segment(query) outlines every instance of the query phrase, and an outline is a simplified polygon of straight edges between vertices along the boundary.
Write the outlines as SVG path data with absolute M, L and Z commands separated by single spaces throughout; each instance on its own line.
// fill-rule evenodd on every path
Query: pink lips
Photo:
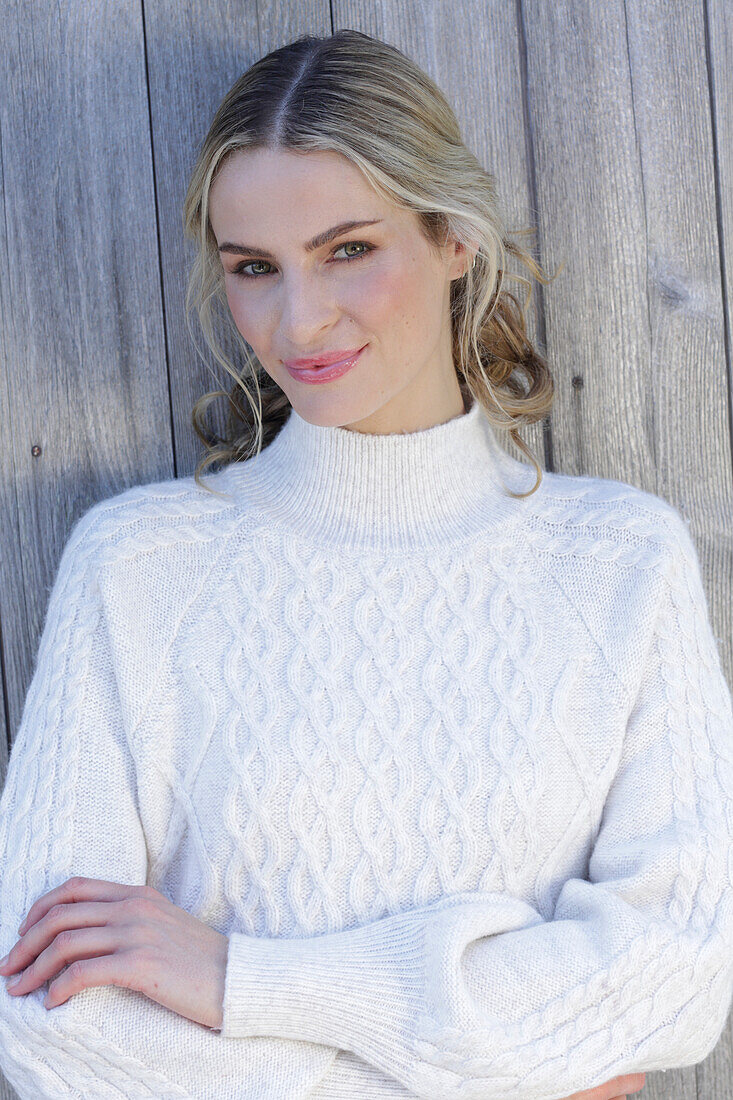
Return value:
M 325 352 L 319 355 L 287 360 L 284 360 L 285 365 L 292 368 L 297 369 L 309 368 L 319 366 L 331 365 L 345 360 L 354 356 L 360 348 L 352 348 L 350 349 L 340 349 L 329 352 Z
M 292 376 L 300 381 L 308 383 L 317 383 L 330 381 L 342 376 L 355 365 L 368 345 L 364 345 L 361 349 L 334 352 L 307 359 L 284 361 L 285 365 Z

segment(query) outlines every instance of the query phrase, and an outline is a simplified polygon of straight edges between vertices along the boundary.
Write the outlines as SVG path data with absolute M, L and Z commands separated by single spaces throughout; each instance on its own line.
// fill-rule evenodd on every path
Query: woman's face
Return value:
M 462 413 L 463 403 L 452 358 L 449 305 L 451 281 L 463 275 L 470 261 L 462 247 L 450 242 L 438 256 L 421 235 L 415 215 L 381 199 L 354 165 L 337 153 L 257 149 L 230 154 L 210 190 L 209 219 L 220 250 L 227 301 L 238 330 L 299 414 L 312 423 L 350 427 L 372 432 L 413 431 Z M 333 352 L 351 352 L 363 349 L 354 366 L 339 377 L 314 384 L 290 373 L 286 362 Z M 332 229 L 354 221 L 374 223 L 331 234 Z

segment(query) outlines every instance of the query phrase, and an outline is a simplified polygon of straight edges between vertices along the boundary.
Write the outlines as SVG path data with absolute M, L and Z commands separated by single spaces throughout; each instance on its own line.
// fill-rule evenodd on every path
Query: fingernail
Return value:
M 15 986 L 20 982 L 22 975 L 17 975 L 7 983 L 7 988 L 11 988 Z
M 0 959 L 0 967 L 3 967 L 6 963 L 10 955 L 6 955 L 1 961 Z
M 21 924 L 18 929 L 18 934 L 23 934 L 24 930 L 26 926 L 26 920 L 24 920 Z

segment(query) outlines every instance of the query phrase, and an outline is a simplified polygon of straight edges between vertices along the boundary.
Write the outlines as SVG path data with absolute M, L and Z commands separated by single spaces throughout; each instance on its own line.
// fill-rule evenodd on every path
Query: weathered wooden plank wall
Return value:
M 532 335 L 547 351 L 558 383 L 555 411 L 524 436 L 546 468 L 618 478 L 664 496 L 688 518 L 701 556 L 711 614 L 729 683 L 733 683 L 733 507 L 730 379 L 733 267 L 733 6 L 723 0 L 504 0 L 424 0 L 418 5 L 350 0 L 261 1 L 231 0 L 0 0 L 4 41 L 0 89 L 0 168 L 4 216 L 0 221 L 0 428 L 4 445 L 0 453 L 0 635 L 1 681 L 0 782 L 25 699 L 55 568 L 72 523 L 91 504 L 133 484 L 192 472 L 201 451 L 189 419 L 195 398 L 215 385 L 191 347 L 182 312 L 189 249 L 181 233 L 181 203 L 195 151 L 225 90 L 258 56 L 305 32 L 323 34 L 348 25 L 392 42 L 415 58 L 439 83 L 455 106 L 467 141 L 498 179 L 511 226 L 537 225 L 536 254 L 550 272 L 565 261 L 559 279 L 533 292 Z M 733 1031 L 730 1023 L 714 1052 L 698 1067 L 649 1075 L 643 1095 L 660 1100 L 733 1099 Z M 16 1094 L 0 1080 L 0 1097 Z

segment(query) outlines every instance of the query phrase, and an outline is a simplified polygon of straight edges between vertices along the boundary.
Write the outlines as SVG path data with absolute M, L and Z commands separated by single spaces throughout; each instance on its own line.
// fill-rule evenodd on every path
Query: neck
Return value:
M 475 400 L 469 411 L 430 428 L 403 434 L 371 434 L 335 426 L 319 426 L 306 421 L 293 408 L 287 421 L 272 443 L 254 458 L 225 467 L 216 488 L 246 500 L 268 515 L 269 519 L 321 544 L 403 550 L 432 544 L 461 543 L 475 535 L 506 532 L 506 526 L 520 516 L 527 501 L 511 497 L 506 490 L 525 491 L 534 485 L 535 469 L 504 452 L 481 406 Z

